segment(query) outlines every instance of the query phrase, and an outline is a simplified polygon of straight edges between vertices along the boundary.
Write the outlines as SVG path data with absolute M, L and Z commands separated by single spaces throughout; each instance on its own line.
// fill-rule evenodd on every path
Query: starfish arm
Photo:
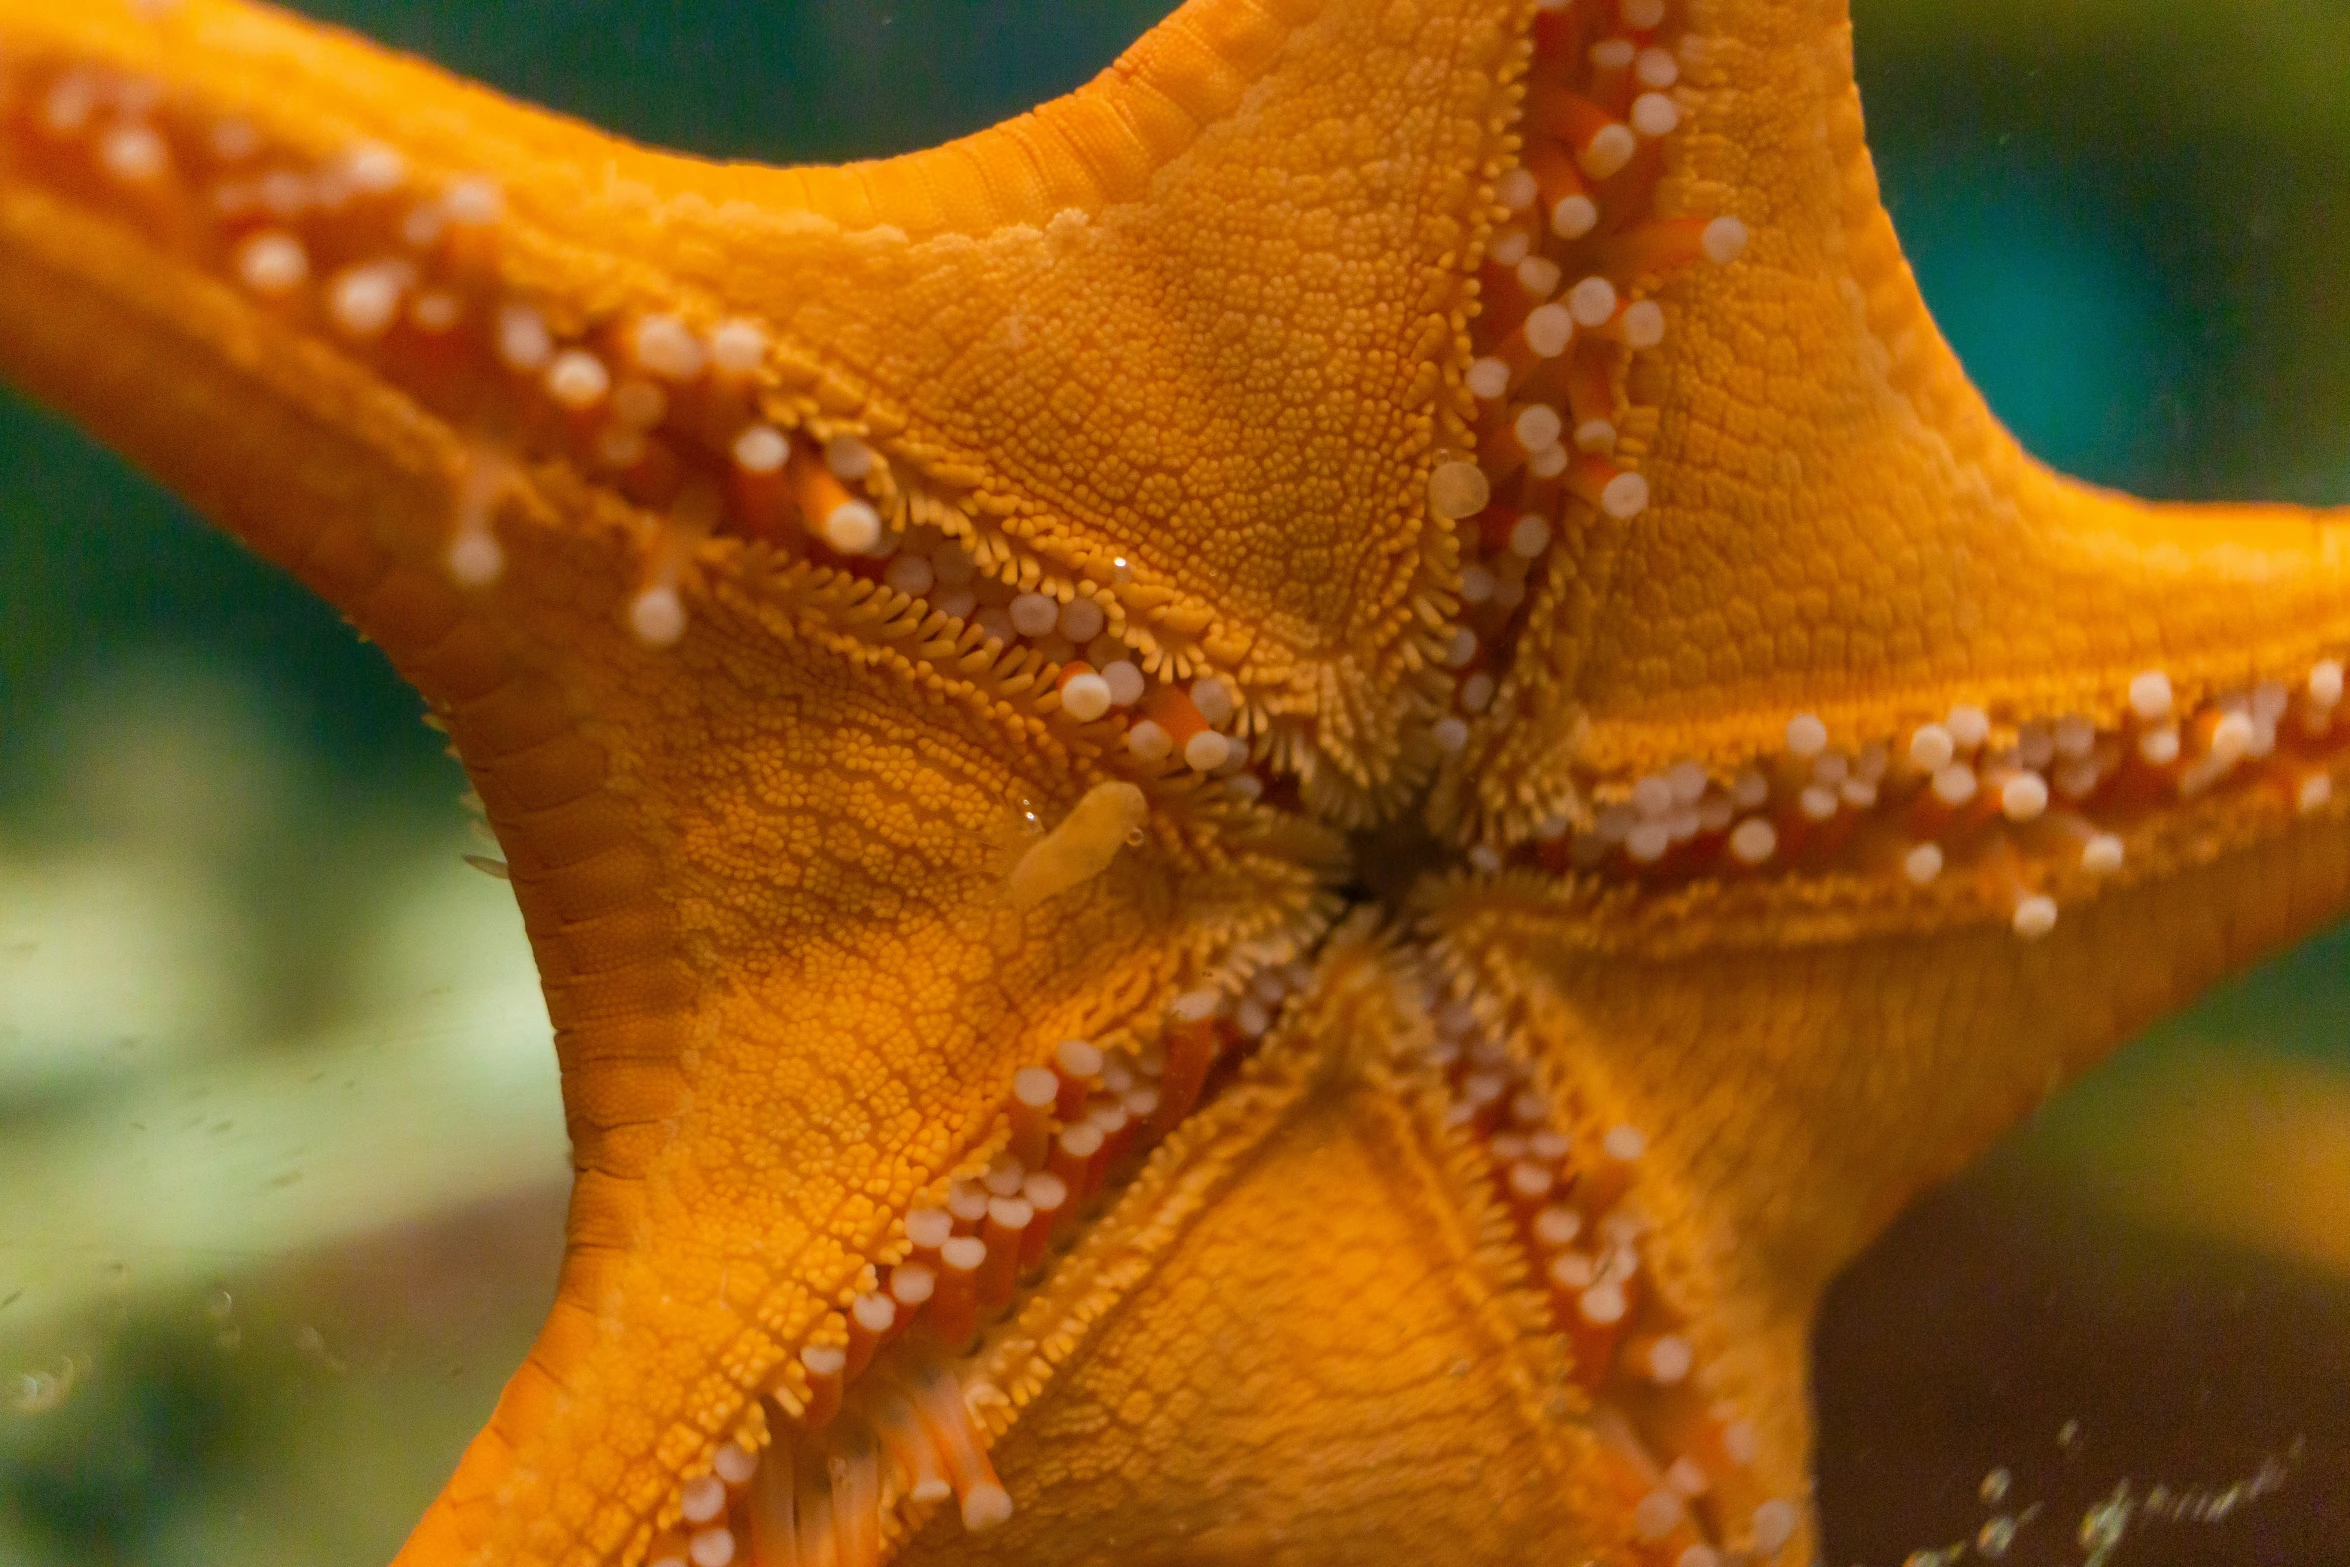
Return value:
M 773 345 L 763 372 L 801 429 L 870 441 L 932 521 L 1048 594 L 1094 598 L 1152 673 L 1222 676 L 1256 732 L 1326 807 L 1358 817 L 1417 770 L 1396 755 L 1408 719 L 1424 718 L 1455 551 L 1424 503 L 1426 476 L 1445 423 L 1442 367 L 1472 307 L 1473 181 L 1504 156 L 1514 48 L 1488 0 L 1451 0 L 1410 13 L 1359 2 L 1194 0 L 1071 96 L 941 149 L 833 169 L 767 169 L 653 153 L 505 101 L 350 38 L 232 0 L 192 0 L 155 22 L 18 1 L 0 24 L 41 50 L 159 81 L 323 163 L 354 144 L 395 149 L 418 185 L 495 182 L 497 289 L 546 315 L 559 340 L 636 312 L 753 324 Z
M 1816 887 L 1693 889 L 1633 906 L 1628 898 L 1516 877 L 1426 887 L 1422 909 L 1455 993 L 1470 998 L 1560 1100 L 1580 1106 L 1583 1136 L 1636 1127 L 1645 1141 L 1639 1204 L 1651 1240 L 1643 1260 L 1708 1374 L 1708 1388 L 1753 1413 L 1764 1472 L 1782 1482 L 1810 1472 L 1807 1338 L 1822 1290 L 1920 1190 L 1956 1174 L 2067 1080 L 2201 988 L 2336 920 L 2350 900 L 2350 820 L 2338 811 L 2300 818 L 2280 799 L 2265 820 L 2213 810 L 2197 826 L 2197 853 L 2106 889 L 2029 946 L 1967 894 L 1905 907 Z
M 2183 717 L 2212 698 L 2272 680 L 2294 687 L 2350 642 L 2350 537 L 2343 514 L 2288 507 L 2153 505 L 2078 484 L 2035 464 L 1988 410 L 1932 322 L 1883 208 L 1865 140 L 1845 0 L 1716 0 L 1693 7 L 1683 82 L 1689 111 L 1659 205 L 1739 216 L 1755 238 L 1736 266 L 1698 271 L 1663 286 L 1670 335 L 1627 375 L 1628 439 L 1654 503 L 1629 522 L 1577 510 L 1503 696 L 1463 759 L 1451 812 L 1511 838 L 1605 784 L 1691 760 L 1723 772 L 1780 752 L 1788 719 L 1815 713 L 1840 749 L 1903 742 L 1916 727 L 1972 705 L 2011 725 L 2077 716 L 2109 729 L 2128 720 L 2133 678 L 2163 672 Z
M 1421 1557 L 1466 1565 L 1523 1560 L 1528 1546 L 1612 1560 L 1630 1549 L 1628 1507 L 1641 1489 L 1585 1424 L 1589 1409 L 1470 1135 L 1443 1120 L 1444 1099 L 1416 1062 L 1430 1041 L 1410 972 L 1376 942 L 1342 938 L 1325 957 L 1313 1002 L 1292 1012 L 1260 1057 L 1121 1200 L 1117 1215 L 1076 1251 L 976 1370 L 1005 1400 L 997 1462 L 1018 1506 L 1006 1529 L 978 1537 L 932 1525 L 911 1540 L 905 1562 L 1112 1561 L 1179 1543 L 1187 1557 L 1329 1564 Z
M 1691 1183 L 1690 1212 L 1717 1216 L 1711 1245 L 1735 1286 L 1772 1296 L 1778 1310 L 1801 1310 L 1919 1189 L 1955 1173 L 2065 1081 L 2207 984 L 2323 927 L 2350 902 L 2350 826 L 2338 811 L 2302 818 L 2278 800 L 2264 822 L 2213 809 L 2198 825 L 2198 852 L 2156 872 L 2126 873 L 2029 945 L 1965 894 L 1907 902 L 1840 895 L 1833 887 L 1692 888 L 1630 909 L 1623 898 L 1518 878 L 1429 889 L 1428 914 L 1468 986 L 1522 1011 L 1528 1049 L 1563 1073 L 1590 1071 L 1603 1098 L 1655 1135 Z

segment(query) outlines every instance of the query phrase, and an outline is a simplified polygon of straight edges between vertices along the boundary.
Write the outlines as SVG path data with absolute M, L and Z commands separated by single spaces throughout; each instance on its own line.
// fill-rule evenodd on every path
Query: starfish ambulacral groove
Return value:
M 2076 489 L 2028 462 L 1975 398 L 1917 301 L 1869 171 L 1841 4 L 1767 0 L 1192 0 L 1085 90 L 936 152 L 835 170 L 716 166 L 637 150 L 251 4 L 0 4 L 0 361 L 343 607 L 423 691 L 479 788 L 546 980 L 578 1170 L 558 1305 L 402 1562 L 859 1563 L 911 1559 L 1570 1557 L 1694 1567 L 1807 1553 L 1804 1333 L 1822 1284 L 1894 1211 L 2147 1014 L 2337 910 L 2350 890 L 2350 829 L 2336 800 L 2349 570 L 2332 520 L 2303 512 L 2162 510 Z

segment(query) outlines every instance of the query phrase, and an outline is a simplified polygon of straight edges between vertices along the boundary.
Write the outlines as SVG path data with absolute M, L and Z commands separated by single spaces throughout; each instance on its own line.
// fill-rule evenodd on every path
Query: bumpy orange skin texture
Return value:
M 2286 508 L 2154 508 L 2074 485 L 2035 465 L 1984 407 L 1928 317 L 1879 198 L 1850 63 L 1851 29 L 1843 0 L 1719 0 L 1696 8 L 1702 46 L 1685 71 L 1704 103 L 1675 176 L 1683 206 L 1745 217 L 1757 239 L 1737 269 L 1692 275 L 1676 302 L 1674 340 L 1658 363 L 1656 505 L 1637 522 L 1570 540 L 1578 566 L 1555 578 L 1557 612 L 1516 669 L 1545 721 L 1516 724 L 1483 765 L 1489 802 L 1540 793 L 1570 765 L 1607 770 L 1774 749 L 1787 714 L 1814 710 L 1843 742 L 1885 737 L 1965 700 L 2024 718 L 2074 711 L 2110 719 L 2132 674 L 2159 666 L 2188 693 L 2301 670 L 2350 631 L 2350 534 L 2321 514 Z
M 501 503 L 496 585 L 452 581 L 449 525 L 479 440 L 308 324 L 161 250 L 135 222 L 0 165 L 0 371 L 73 413 L 351 615 L 434 704 L 499 832 L 546 985 L 579 1175 L 559 1301 L 544 1334 L 401 1561 L 633 1563 L 726 1436 L 758 1437 L 757 1392 L 806 1393 L 794 1356 L 873 1264 L 903 1255 L 902 1216 L 992 1149 L 1007 1080 L 1067 1039 L 1154 1025 L 1171 998 L 1246 949 L 1296 953 L 1327 933 L 1345 872 L 1339 828 L 1421 812 L 1432 662 L 1452 627 L 1460 548 L 1425 503 L 1431 467 L 1464 442 L 1475 270 L 1510 141 L 1531 0 L 1193 0 L 1081 93 L 944 150 L 830 171 L 718 167 L 641 150 L 235 0 L 148 8 L 0 0 L 0 44 L 140 77 L 319 159 L 364 138 L 394 145 L 422 185 L 487 175 L 504 190 L 497 275 L 566 319 L 749 316 L 773 334 L 765 386 L 800 418 L 853 430 L 940 494 L 1000 581 L 1099 594 L 1114 633 L 1166 678 L 1223 677 L 1293 793 L 1262 807 L 1152 777 L 1140 834 L 1034 898 L 1007 890 L 1022 859 L 1092 788 L 1137 774 L 1038 685 L 889 615 L 857 581 L 704 540 L 690 552 L 683 639 L 655 649 L 625 627 L 662 537 L 613 490 L 556 461 L 528 467 Z M 1521 1251 L 1421 1060 L 1433 990 L 1497 1019 L 1546 1092 L 1644 1129 L 1651 1269 L 1695 1339 L 1708 1390 L 1753 1412 L 1766 1487 L 1800 1496 L 1809 1452 L 1801 1344 L 1819 1288 L 1920 1185 L 1954 1170 L 2061 1078 L 2200 985 L 2336 915 L 2350 891 L 2346 817 L 2249 791 L 2149 808 L 2122 874 L 2026 948 L 1996 896 L 1860 873 L 1664 887 L 1432 869 L 1373 939 L 1338 939 L 1259 1057 L 1166 1144 L 979 1358 L 1005 1395 L 985 1416 L 1016 1513 L 994 1537 L 912 1521 L 917 1559 L 1519 1560 L 1534 1551 L 1629 1559 L 1628 1506 Z M 1857 746 L 1971 701 L 2008 723 L 2120 713 L 2133 674 L 2162 666 L 2183 697 L 2299 672 L 2350 638 L 2339 524 L 2289 511 L 2167 511 L 2081 491 L 2031 465 L 1976 399 L 1919 304 L 1869 173 L 1841 3 L 1687 0 L 1681 110 L 1658 209 L 1741 217 L 1754 237 L 1744 261 L 1666 285 L 1671 334 L 1629 376 L 1654 505 L 1630 523 L 1569 511 L 1500 686 L 1421 816 L 1445 845 L 1514 840 L 1586 785 L 1693 759 L 1719 775 L 1774 752 L 1795 711 Z
M 1335 961 L 1310 1021 L 1319 1049 L 1285 1051 L 1241 1093 L 1210 1111 L 1212 1145 L 1168 1191 L 1137 1189 L 1126 1222 L 1148 1234 L 1148 1280 L 1080 1318 L 1056 1378 L 1022 1413 L 1004 1452 L 1014 1493 L 1037 1498 L 1002 1531 L 974 1538 L 934 1524 L 903 1559 L 1004 1562 L 1254 1557 L 1282 1538 L 1284 1560 L 1342 1563 L 1392 1559 L 1499 1561 L 1540 1540 L 1571 1559 L 1615 1545 L 1580 1467 L 1591 1447 L 1562 1365 L 1509 1253 L 1484 1236 L 1494 1217 L 1477 1181 L 1463 1171 L 1426 1095 L 1378 1068 L 1383 1051 L 1412 1032 L 1374 959 L 1358 953 Z M 1462 1375 L 1461 1366 L 1512 1366 L 1514 1374 Z

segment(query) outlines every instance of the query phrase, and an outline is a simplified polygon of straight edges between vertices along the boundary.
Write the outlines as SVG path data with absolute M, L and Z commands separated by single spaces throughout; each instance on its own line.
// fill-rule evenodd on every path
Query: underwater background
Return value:
M 519 1360 L 553 1291 L 567 1163 L 548 1026 L 507 888 L 469 868 L 463 779 L 384 662 L 328 610 L 56 420 L 0 392 L 0 1567 L 361 1567 L 388 1559 Z M 1968 1176 L 1924 1200 L 1838 1285 L 1820 1330 L 1821 1486 L 1828 1564 L 2350 1563 L 2350 933 L 2335 932 L 2223 989 L 2065 1093 Z M 2152 495 L 2350 502 L 2350 19 L 2334 0 L 1854 0 L 1860 72 L 1886 196 L 1935 314 L 1993 405 L 2039 456 L 2086 477 Z M 902 151 L 974 129 L 1084 81 L 1169 7 L 1160 0 L 315 0 L 299 8 L 639 138 L 718 155 L 817 161 Z

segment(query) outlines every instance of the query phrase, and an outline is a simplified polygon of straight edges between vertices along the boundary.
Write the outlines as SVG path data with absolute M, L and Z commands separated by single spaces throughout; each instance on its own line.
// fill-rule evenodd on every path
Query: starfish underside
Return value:
M 83 420 L 342 608 L 420 688 L 478 787 L 544 975 L 578 1170 L 557 1307 L 401 1563 L 870 1563 L 879 1560 L 1809 1560 L 1805 1332 L 1823 1284 L 1902 1206 L 2148 1017 L 2337 913 L 2350 892 L 2350 817 L 2334 797 L 2350 607 L 2340 519 L 2283 509 L 2163 509 L 2081 489 L 2033 464 L 1986 412 L 1925 315 L 1875 191 L 1839 0 L 1191 0 L 1084 90 L 941 150 L 831 170 L 715 165 L 638 149 L 248 3 L 0 0 L 0 369 Z

